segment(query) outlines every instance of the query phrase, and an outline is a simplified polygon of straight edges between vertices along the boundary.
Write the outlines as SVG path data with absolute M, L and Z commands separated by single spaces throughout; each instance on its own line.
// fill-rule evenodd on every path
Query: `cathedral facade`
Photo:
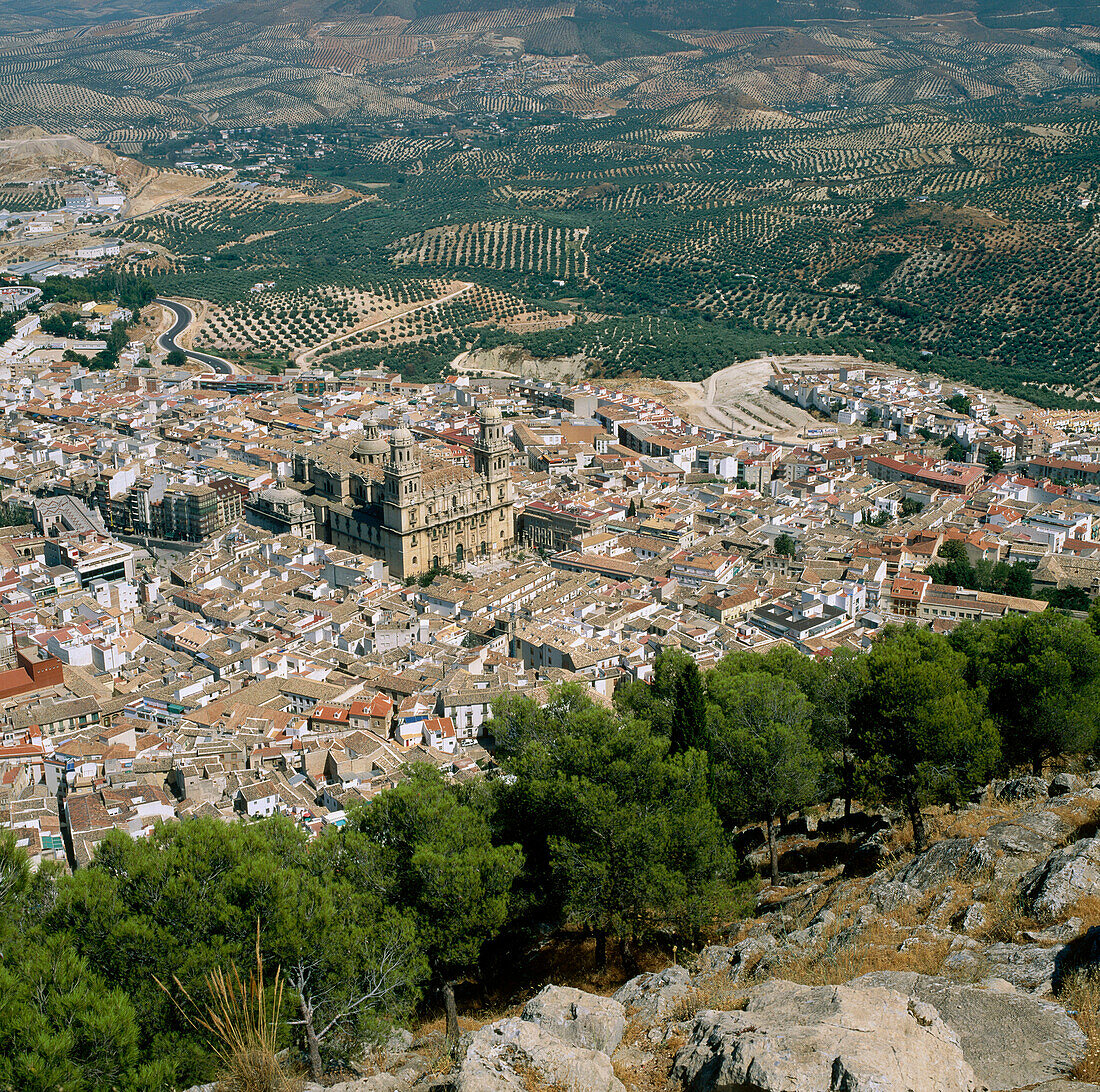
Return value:
M 457 466 L 422 453 L 413 434 L 402 426 L 391 433 L 387 442 L 373 425 L 352 449 L 334 443 L 294 456 L 294 486 L 313 509 L 318 538 L 348 550 L 378 558 L 386 563 L 392 576 L 403 580 L 469 560 L 497 556 L 512 544 L 514 533 L 510 450 L 499 409 L 489 408 L 482 413 L 479 439 L 473 446 L 473 466 Z

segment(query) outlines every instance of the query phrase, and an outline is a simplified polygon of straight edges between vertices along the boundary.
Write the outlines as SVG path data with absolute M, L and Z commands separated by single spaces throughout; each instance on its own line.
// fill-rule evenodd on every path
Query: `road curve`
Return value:
M 227 375 L 234 374 L 232 366 L 222 358 L 190 349 L 179 345 L 176 340 L 190 325 L 195 319 L 194 313 L 183 304 L 159 297 L 154 301 L 172 312 L 175 317 L 175 322 L 169 331 L 158 338 L 158 345 L 167 351 L 178 350 L 182 352 L 189 358 L 209 366 L 218 372 Z

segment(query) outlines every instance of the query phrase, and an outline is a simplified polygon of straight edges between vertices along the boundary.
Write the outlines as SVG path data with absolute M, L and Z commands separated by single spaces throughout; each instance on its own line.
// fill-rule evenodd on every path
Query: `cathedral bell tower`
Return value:
M 511 500 L 511 480 L 509 446 L 505 434 L 501 411 L 496 407 L 488 407 L 481 413 L 480 435 L 478 443 L 474 447 L 474 466 L 476 473 L 488 482 L 493 504 Z
M 395 530 L 406 531 L 416 526 L 416 520 L 421 494 L 421 469 L 415 437 L 407 428 L 400 427 L 391 434 L 389 457 L 384 467 L 384 492 L 385 524 Z

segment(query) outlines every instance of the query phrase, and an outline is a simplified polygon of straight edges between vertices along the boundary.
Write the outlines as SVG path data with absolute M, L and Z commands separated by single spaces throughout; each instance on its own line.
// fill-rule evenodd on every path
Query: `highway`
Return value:
M 177 344 L 176 340 L 190 325 L 195 319 L 194 313 L 183 304 L 160 297 L 153 301 L 170 310 L 175 315 L 175 323 L 169 331 L 158 338 L 158 345 L 167 351 L 178 350 L 184 353 L 189 358 L 204 364 L 223 374 L 234 374 L 234 369 L 229 363 L 221 358 L 184 347 Z

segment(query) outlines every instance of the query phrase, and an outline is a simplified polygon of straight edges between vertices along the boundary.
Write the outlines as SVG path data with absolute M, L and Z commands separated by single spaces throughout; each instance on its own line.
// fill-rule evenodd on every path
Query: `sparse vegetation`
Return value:
M 1072 974 L 1062 991 L 1061 998 L 1086 1035 L 1087 1041 L 1087 1052 L 1074 1073 L 1081 1081 L 1092 1082 L 1100 1081 L 1100 973 L 1095 969 L 1083 969 Z
M 282 1015 L 285 985 L 280 968 L 271 976 L 265 976 L 257 922 L 257 937 L 254 966 L 243 980 L 235 962 L 231 961 L 228 970 L 217 966 L 207 973 L 204 983 L 208 1002 L 197 1002 L 175 976 L 172 981 L 187 1007 L 174 998 L 185 1020 L 199 1033 L 206 1036 L 221 1066 L 220 1081 L 226 1092 L 294 1092 L 302 1084 L 290 1076 L 279 1059 L 280 1039 L 283 1032 Z M 171 996 L 169 988 L 157 982 Z

